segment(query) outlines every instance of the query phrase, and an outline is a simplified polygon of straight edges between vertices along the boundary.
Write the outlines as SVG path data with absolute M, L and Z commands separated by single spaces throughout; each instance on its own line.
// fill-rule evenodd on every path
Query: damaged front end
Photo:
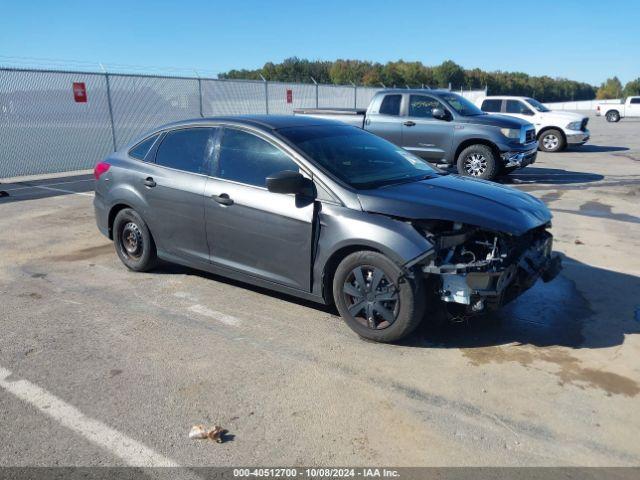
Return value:
M 438 221 L 413 221 L 413 226 L 434 245 L 434 251 L 416 264 L 425 276 L 428 284 L 432 286 L 435 294 L 447 305 L 454 306 L 458 315 L 464 316 L 498 308 L 512 300 L 528 289 L 540 278 L 547 283 L 557 276 L 561 269 L 560 257 L 552 254 L 552 236 L 547 230 L 549 224 L 532 229 L 519 236 L 491 231 L 459 223 Z

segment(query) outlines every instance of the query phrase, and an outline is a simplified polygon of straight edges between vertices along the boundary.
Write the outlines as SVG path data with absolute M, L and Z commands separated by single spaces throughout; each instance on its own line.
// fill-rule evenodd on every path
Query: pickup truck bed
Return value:
M 317 116 L 318 118 L 329 119 L 338 121 L 361 128 L 364 128 L 364 124 L 366 109 L 331 108 L 302 108 L 298 109 L 294 109 L 294 115 Z

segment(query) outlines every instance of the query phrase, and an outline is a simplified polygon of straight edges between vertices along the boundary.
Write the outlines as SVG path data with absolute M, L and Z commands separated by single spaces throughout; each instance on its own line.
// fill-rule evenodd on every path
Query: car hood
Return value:
M 358 195 L 364 211 L 414 220 L 423 219 L 432 219 L 459 222 L 498 232 L 520 235 L 531 229 L 548 223 L 553 216 L 543 202 L 530 195 L 513 188 L 485 181 L 452 175 L 439 176 L 416 182 L 387 186 L 372 190 L 361 191 Z
M 541 114 L 544 119 L 549 121 L 553 120 L 566 122 L 566 124 L 576 121 L 582 121 L 587 116 L 576 113 L 564 111 L 551 111 L 549 112 L 542 112 Z
M 530 125 L 531 122 L 515 117 L 497 114 L 488 114 L 484 115 L 480 115 L 463 117 L 459 117 L 457 120 L 462 123 L 475 124 L 493 126 L 501 128 L 509 128 L 518 129 L 523 126 Z

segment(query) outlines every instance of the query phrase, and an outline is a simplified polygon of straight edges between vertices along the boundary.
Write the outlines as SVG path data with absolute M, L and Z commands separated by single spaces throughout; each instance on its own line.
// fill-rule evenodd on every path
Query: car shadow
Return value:
M 584 348 L 597 349 L 621 345 L 627 335 L 640 333 L 640 300 L 636 295 L 640 288 L 640 277 L 591 266 L 566 257 L 562 259 L 565 267 L 581 279 L 582 294 L 570 278 L 562 274 L 547 284 L 538 281 L 531 289 L 503 308 L 493 313 L 474 317 L 459 321 L 434 322 L 434 317 L 427 314 L 425 320 L 410 337 L 394 344 L 399 347 L 416 348 L 457 348 L 470 349 L 514 344 L 531 345 L 538 347 L 560 346 L 578 349 Z M 328 306 L 206 272 L 168 263 L 161 263 L 153 273 L 195 275 L 333 315 L 338 316 L 335 306 Z M 608 311 L 594 310 L 591 298 L 608 298 L 606 305 Z
M 499 183 L 509 185 L 536 184 L 540 183 L 549 184 L 556 184 L 560 185 L 567 184 L 596 182 L 604 179 L 604 175 L 584 172 L 577 172 L 563 169 L 538 167 L 529 166 L 522 170 L 517 171 L 505 176 L 500 177 L 495 180 Z
M 552 281 L 546 284 L 539 281 L 534 287 L 512 302 L 496 312 L 455 322 L 448 321 L 438 324 L 430 321 L 429 315 L 415 333 L 401 344 L 410 347 L 435 348 L 462 348 L 467 349 L 491 347 L 513 344 L 530 345 L 538 347 L 560 346 L 578 349 L 586 348 L 597 349 L 622 345 L 627 335 L 640 333 L 640 299 L 636 296 L 640 288 L 640 277 L 591 266 L 566 257 L 562 260 L 566 268 L 580 278 L 582 293 L 577 290 L 574 282 L 562 274 Z M 593 298 L 606 299 L 606 312 L 599 304 L 597 312 L 591 302 Z
M 176 275 L 176 274 L 197 276 L 236 287 L 251 291 L 296 304 L 334 315 L 338 314 L 336 309 L 333 305 L 329 306 L 291 295 L 240 281 L 212 273 L 166 262 L 160 262 L 158 266 L 153 271 L 154 274 L 165 274 Z
M 572 147 L 568 147 L 565 151 L 585 153 L 599 153 L 614 152 L 627 151 L 630 149 L 627 147 L 611 146 L 593 145 L 589 144 L 584 144 L 586 145 Z

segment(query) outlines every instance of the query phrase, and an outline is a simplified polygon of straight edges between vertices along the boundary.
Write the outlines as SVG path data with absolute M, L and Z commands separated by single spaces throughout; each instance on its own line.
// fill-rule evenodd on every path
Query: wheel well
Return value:
M 620 115 L 619 111 L 616 109 L 610 109 L 606 111 L 605 116 L 609 114 L 610 113 L 614 113 L 614 112 L 618 115 Z
M 334 302 L 332 288 L 333 281 L 336 270 L 341 261 L 349 255 L 359 251 L 369 251 L 383 253 L 378 250 L 369 246 L 359 245 L 349 245 L 351 246 L 344 247 L 334 252 L 324 266 L 322 280 L 322 294 L 327 304 L 333 304 Z
M 128 205 L 124 204 L 115 204 L 109 212 L 108 221 L 108 227 L 109 239 L 113 240 L 113 225 L 116 215 L 122 210 L 126 208 L 132 208 Z
M 564 132 L 561 128 L 552 126 L 548 126 L 540 130 L 540 131 L 537 136 L 537 140 L 539 140 L 545 132 L 550 130 L 554 130 L 558 131 L 561 135 L 564 143 L 566 146 L 567 140 L 566 136 Z
M 453 160 L 453 164 L 455 165 L 461 152 L 466 148 L 470 146 L 475 145 L 481 144 L 490 147 L 495 157 L 496 161 L 498 161 L 500 157 L 500 152 L 497 146 L 491 142 L 487 140 L 483 139 L 469 139 L 464 141 L 457 147 Z

